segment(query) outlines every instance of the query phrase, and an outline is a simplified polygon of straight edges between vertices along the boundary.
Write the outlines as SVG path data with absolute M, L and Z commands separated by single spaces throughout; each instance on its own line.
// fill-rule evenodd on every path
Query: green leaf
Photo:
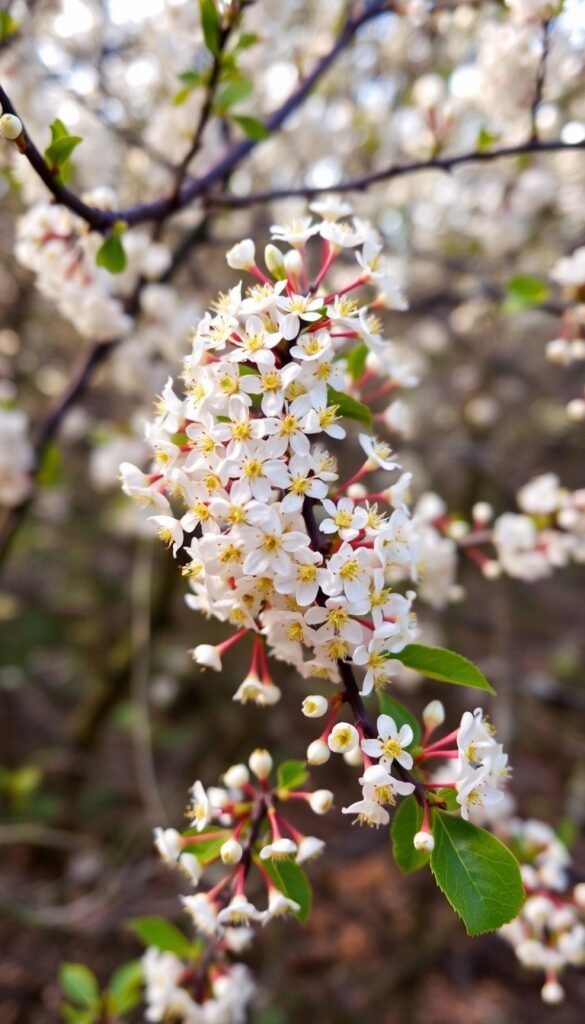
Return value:
M 250 116 L 233 116 L 232 120 L 237 123 L 248 137 L 256 141 L 262 141 L 270 137 L 270 132 L 260 120 Z
M 346 355 L 348 369 L 354 381 L 358 381 L 363 374 L 369 349 L 365 343 L 361 343 Z
M 522 311 L 546 302 L 550 294 L 550 290 L 545 282 L 537 278 L 526 275 L 516 275 L 508 280 L 506 287 L 506 297 L 503 305 L 504 311 L 512 313 Z
M 62 1004 L 61 1009 L 61 1013 L 63 1020 L 69 1024 L 97 1024 L 99 1011 L 99 1007 L 79 1009 L 67 1004 Z
M 298 903 L 301 909 L 295 915 L 301 923 L 306 921 L 310 913 L 312 898 L 311 888 L 306 875 L 302 868 L 293 861 L 285 861 L 273 862 L 269 860 L 264 862 L 264 866 L 267 870 L 275 886 L 287 897 Z
M 497 929 L 518 915 L 524 900 L 524 890 L 518 863 L 510 851 L 493 835 L 458 817 L 452 817 L 444 811 L 433 811 L 433 834 L 435 843 L 430 862 L 435 880 L 453 908 L 463 920 L 469 935 L 476 935 Z
M 187 847 L 185 852 L 193 854 L 202 864 L 206 864 L 216 859 L 219 855 L 222 846 L 231 834 L 231 830 L 222 828 L 215 826 L 208 826 L 204 829 L 206 833 L 213 832 L 217 835 L 208 839 L 204 839 Z M 181 833 L 185 836 L 195 836 L 199 835 L 197 828 L 191 828 Z
M 369 428 L 372 426 L 372 421 L 371 410 L 365 405 L 347 394 L 338 391 L 329 386 L 328 389 L 328 404 L 337 406 L 338 410 L 341 415 L 357 421 Z
M 50 442 L 46 447 L 43 453 L 42 460 L 37 476 L 37 484 L 41 487 L 52 487 L 56 486 L 63 481 L 63 464 L 61 452 L 58 444 L 54 442 Z
M 203 80 L 203 76 L 198 72 L 191 70 L 179 74 L 178 77 L 182 84 L 192 89 L 200 85 Z
M 57 118 L 50 124 L 51 142 L 54 143 L 60 139 L 65 138 L 70 134 L 62 119 Z
M 403 724 L 407 724 L 411 726 L 414 736 L 413 742 L 410 749 L 420 744 L 422 736 L 422 730 L 419 722 L 413 714 L 402 704 L 384 691 L 378 691 L 378 697 L 380 713 L 388 715 L 394 720 L 399 730 Z
M 214 0 L 199 0 L 200 15 L 205 43 L 208 49 L 213 55 L 217 56 L 220 50 L 221 34 L 221 20 L 217 9 Z
M 249 48 L 260 41 L 260 37 L 255 33 L 243 33 L 238 40 L 233 51 L 235 53 Z
M 127 259 L 121 239 L 121 231 L 115 227 L 111 233 L 106 238 L 96 254 L 96 264 L 101 267 L 107 269 L 110 273 L 115 274 L 123 272 L 127 264 Z
M 126 926 L 147 946 L 153 946 L 162 951 L 171 952 L 181 958 L 189 958 L 192 952 L 192 943 L 175 925 L 163 918 L 155 916 L 145 916 L 145 917 L 129 919 Z
M 45 152 L 45 159 L 51 168 L 59 168 L 68 161 L 74 150 L 83 140 L 80 136 L 69 135 L 58 139 L 49 146 Z
M 394 859 L 400 870 L 405 873 L 410 873 L 424 867 L 430 859 L 430 852 L 415 850 L 413 843 L 414 836 L 420 829 L 423 818 L 423 809 L 412 794 L 401 802 L 394 816 L 391 827 L 391 835 Z
M 0 13 L 0 40 L 4 40 L 14 34 L 18 31 L 19 26 L 8 10 L 2 10 Z
M 279 765 L 277 775 L 278 789 L 288 791 L 299 788 L 309 777 L 305 762 L 298 760 L 288 760 Z
M 225 87 L 219 94 L 216 99 L 214 106 L 217 111 L 224 112 L 248 98 L 253 90 L 253 83 L 250 79 L 244 78 L 238 78 L 228 83 Z
M 61 963 L 59 970 L 59 985 L 66 996 L 82 1007 L 93 1008 L 99 1006 L 100 994 L 98 983 L 94 973 L 86 966 L 79 963 Z
M 126 1013 L 141 1001 L 141 990 L 143 979 L 143 968 L 140 960 L 134 960 L 118 968 L 111 976 L 108 989 L 108 999 L 109 1009 L 116 1014 Z
M 400 653 L 392 653 L 391 657 L 399 661 L 407 667 L 414 669 L 424 676 L 457 685 L 467 686 L 494 694 L 494 690 L 478 667 L 465 657 L 447 649 L 416 644 L 409 644 Z
M 499 134 L 491 134 L 483 125 L 479 131 L 476 140 L 476 148 L 478 152 L 484 152 L 488 150 L 499 140 L 500 136 Z
M 457 801 L 457 795 L 455 789 L 451 787 L 444 787 L 435 791 L 432 798 L 446 804 L 445 809 L 449 811 L 460 811 L 460 806 Z

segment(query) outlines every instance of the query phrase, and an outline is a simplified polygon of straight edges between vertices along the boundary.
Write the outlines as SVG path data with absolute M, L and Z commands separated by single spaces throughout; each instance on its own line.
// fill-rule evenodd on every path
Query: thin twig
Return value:
M 552 20 L 548 19 L 542 23 L 542 49 L 537 71 L 535 89 L 530 111 L 531 133 L 531 141 L 538 141 L 539 136 L 537 122 L 538 109 L 542 101 L 546 75 L 546 68 L 549 51 Z

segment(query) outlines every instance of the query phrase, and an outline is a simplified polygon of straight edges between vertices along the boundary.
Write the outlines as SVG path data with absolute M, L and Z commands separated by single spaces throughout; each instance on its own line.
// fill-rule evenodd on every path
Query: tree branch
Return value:
M 96 231 L 105 232 L 120 220 L 131 226 L 147 222 L 160 223 L 207 192 L 237 166 L 259 144 L 259 140 L 247 138 L 233 145 L 207 173 L 184 184 L 175 196 L 174 188 L 172 193 L 143 204 L 117 210 L 102 210 L 85 203 L 71 190 L 59 183 L 40 151 L 25 131 L 22 150 L 23 154 L 57 201 L 75 213 Z M 291 94 L 285 102 L 264 121 L 264 127 L 269 134 L 277 131 L 290 116 L 303 102 L 351 41 L 360 27 L 368 21 L 392 8 L 390 0 L 376 0 L 362 5 L 360 13 L 348 19 L 331 49 L 315 65 L 310 73 Z M 5 112 L 19 116 L 7 93 L 0 84 L 0 102 Z
M 570 150 L 585 150 L 585 140 L 573 143 L 568 143 L 560 139 L 542 141 L 530 138 L 525 142 L 512 146 L 486 151 L 473 150 L 450 156 L 436 157 L 405 163 L 399 163 L 331 185 L 323 187 L 309 186 L 287 187 L 242 195 L 222 194 L 210 194 L 205 200 L 208 205 L 218 207 L 241 208 L 270 202 L 274 200 L 298 197 L 308 199 L 328 193 L 363 192 L 373 185 L 406 175 L 434 169 L 450 172 L 454 167 L 470 163 L 487 163 L 497 160 L 527 154 L 536 154 Z

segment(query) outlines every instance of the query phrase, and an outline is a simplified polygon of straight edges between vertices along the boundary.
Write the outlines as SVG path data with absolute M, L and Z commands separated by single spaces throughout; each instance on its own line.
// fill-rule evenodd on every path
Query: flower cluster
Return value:
M 17 260 L 37 275 L 37 286 L 41 294 L 55 302 L 61 314 L 75 325 L 81 335 L 97 340 L 106 340 L 127 335 L 132 327 L 132 319 L 124 309 L 124 300 L 130 296 L 140 277 L 150 280 L 158 277 L 168 266 L 170 254 L 166 246 L 152 243 L 147 232 L 135 230 L 124 232 L 126 266 L 123 272 L 115 276 L 95 263 L 104 239 L 98 232 L 89 230 L 87 224 L 65 207 L 43 202 L 32 206 L 18 221 L 15 251 Z M 106 209 L 114 206 L 115 196 L 108 190 L 103 188 L 91 192 L 85 197 L 93 206 Z
M 513 947 L 517 957 L 524 966 L 544 972 L 546 980 L 541 992 L 544 1001 L 551 1004 L 561 1003 L 564 997 L 564 989 L 557 978 L 567 966 L 582 966 L 585 962 L 585 882 L 573 883 L 571 877 L 571 859 L 567 848 L 550 826 L 539 820 L 522 820 L 514 818 L 502 824 L 501 829 L 503 837 L 519 859 L 527 898 L 519 916 L 499 931 Z
M 171 952 L 162 952 L 154 947 L 149 947 L 141 960 L 144 977 L 146 1010 L 145 1020 L 151 1022 L 163 1022 L 170 1019 L 177 1019 L 189 1024 L 241 1024 L 245 1021 L 247 1008 L 255 993 L 255 987 L 249 970 L 242 964 L 223 964 L 212 971 L 200 972 L 186 964 Z
M 501 744 L 496 741 L 493 728 L 484 718 L 482 709 L 464 713 L 459 728 L 437 740 L 431 741 L 432 734 L 444 722 L 445 712 L 440 701 L 432 701 L 423 711 L 424 733 L 419 744 L 415 742 L 413 729 L 409 721 L 399 725 L 390 715 L 382 714 L 377 718 L 376 735 L 360 740 L 365 769 L 360 781 L 362 788 L 362 799 L 343 809 L 343 813 L 355 814 L 357 822 L 376 827 L 389 824 L 390 818 L 386 805 L 395 805 L 397 796 L 407 796 L 416 792 L 417 799 L 424 809 L 424 819 L 421 831 L 414 838 L 416 848 L 432 850 L 434 844 L 430 833 L 429 814 L 438 791 L 439 806 L 448 806 L 450 810 L 458 810 L 466 821 L 480 810 L 503 801 L 504 793 L 502 787 L 508 776 L 508 759 Z M 447 762 L 429 773 L 429 762 Z M 453 760 L 457 763 L 453 770 L 449 765 Z
M 348 213 L 348 205 L 325 202 L 312 207 L 324 219 L 314 222 L 308 217 L 273 228 L 272 238 L 292 246 L 285 254 L 274 244 L 267 246 L 264 260 L 271 279 L 256 265 L 253 241 L 243 240 L 227 254 L 230 266 L 250 271 L 258 281 L 244 296 L 238 283 L 199 321 L 183 371 L 185 397 L 179 398 L 168 381 L 147 437 L 155 455 L 149 475 L 126 463 L 121 468 L 126 492 L 155 507 L 154 522 L 177 556 L 180 549 L 192 590 L 190 606 L 236 626 L 237 634 L 215 649 L 204 643 L 192 652 L 199 664 L 219 670 L 223 651 L 249 632 L 255 633 L 250 671 L 234 697 L 270 705 L 280 696 L 268 673 L 263 638 L 274 656 L 294 666 L 304 677 L 317 676 L 337 682 L 341 661 L 366 669 L 362 693 L 385 684 L 392 673 L 391 653 L 399 652 L 415 635 L 411 592 L 397 593 L 387 584 L 391 573 L 416 580 L 416 555 L 404 493 L 411 476 L 405 475 L 384 491 L 350 498 L 347 489 L 376 470 L 392 472 L 400 468 L 388 445 L 363 432 L 358 436 L 365 460 L 351 478 L 339 486 L 336 456 L 323 445 L 344 440 L 343 414 L 367 418 L 368 410 L 347 393 L 362 394 L 351 369 L 351 354 L 363 350 L 362 367 L 370 352 L 381 375 L 391 382 L 405 377 L 392 345 L 383 338 L 382 325 L 364 301 L 348 294 L 368 284 L 375 290 L 375 304 L 404 305 L 398 287 L 383 262 L 378 234 L 365 222 L 339 220 Z M 358 276 L 329 292 L 322 281 L 343 250 L 357 248 Z M 306 243 L 316 235 L 322 239 L 323 261 L 311 284 Z M 180 501 L 186 510 L 178 516 L 172 514 L 171 498 Z M 358 378 L 371 377 L 373 372 L 360 369 Z
M 517 500 L 520 512 L 506 512 L 495 518 L 493 509 L 487 502 L 479 502 L 471 509 L 471 522 L 449 516 L 444 502 L 437 494 L 423 494 L 414 508 L 412 524 L 419 556 L 419 575 L 418 595 L 433 606 L 442 607 L 448 600 L 461 598 L 461 591 L 456 582 L 459 554 L 464 555 L 475 562 L 487 579 L 497 579 L 502 573 L 529 582 L 550 576 L 555 569 L 566 566 L 572 561 L 581 564 L 585 561 L 585 489 L 571 491 L 562 485 L 556 473 L 546 473 L 534 478 L 519 490 Z

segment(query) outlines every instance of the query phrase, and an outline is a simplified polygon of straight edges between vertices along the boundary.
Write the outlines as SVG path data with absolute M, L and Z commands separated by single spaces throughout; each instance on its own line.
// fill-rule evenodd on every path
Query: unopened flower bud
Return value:
M 356 728 L 349 723 L 342 722 L 335 725 L 328 736 L 328 747 L 335 753 L 344 753 L 352 750 L 359 745 L 359 734 Z
M 268 244 L 265 248 L 264 254 L 265 264 L 270 273 L 279 280 L 286 279 L 286 273 L 284 259 L 282 252 L 274 244 Z
M 363 766 L 363 756 L 359 745 L 349 751 L 346 751 L 343 755 L 344 761 L 350 766 L 359 768 Z
M 333 804 L 334 794 L 330 791 L 323 788 L 312 793 L 308 801 L 311 809 L 314 813 L 321 815 L 327 813 L 331 808 Z
M 438 700 L 432 700 L 423 708 L 422 716 L 425 727 L 430 730 L 438 727 L 443 724 L 445 717 L 445 709 L 443 703 Z
M 487 579 L 492 580 L 498 579 L 501 575 L 501 566 L 496 560 L 488 559 L 481 566 L 482 575 Z
M 315 766 L 323 764 L 330 759 L 330 751 L 327 744 L 321 739 L 317 739 L 308 746 L 306 755 L 308 763 Z
M 413 844 L 415 849 L 420 852 L 431 852 L 434 848 L 435 843 L 433 835 L 429 832 L 425 831 L 418 831 L 413 838 Z
M 251 770 L 259 780 L 263 781 L 268 777 L 272 769 L 273 759 L 267 750 L 259 748 L 252 752 L 248 762 Z
M 493 506 L 487 502 L 476 502 L 472 508 L 472 516 L 474 523 L 478 526 L 485 526 L 492 520 L 494 513 Z
M 574 888 L 573 893 L 574 899 L 578 907 L 585 910 L 585 882 L 577 884 Z
M 226 254 L 226 260 L 231 269 L 248 270 L 255 265 L 255 245 L 252 239 L 245 239 L 232 247 Z
M 288 276 L 294 279 L 298 279 L 302 272 L 302 259 L 299 253 L 295 248 L 287 252 L 284 257 L 284 264 L 287 275 Z
M 216 671 L 221 671 L 222 667 L 221 657 L 216 647 L 208 644 L 200 644 L 194 648 L 191 652 L 192 657 L 195 662 L 205 668 L 211 668 Z
M 571 362 L 571 353 L 569 344 L 567 340 L 563 338 L 557 338 L 550 341 L 546 346 L 546 356 L 548 360 L 559 365 L 569 365 Z
M 329 707 L 329 703 L 325 697 L 320 695 L 311 695 L 306 697 L 302 703 L 302 711 L 305 716 L 311 718 L 315 718 L 323 716 L 327 711 Z
M 224 864 L 228 865 L 237 864 L 241 860 L 243 853 L 243 849 L 241 845 L 237 840 L 231 838 L 222 845 L 220 851 L 220 855 Z
M 551 980 L 547 981 L 541 990 L 541 996 L 544 1002 L 550 1005 L 559 1005 L 564 999 L 565 993 L 563 988 L 555 978 Z
M 227 769 L 223 777 L 223 781 L 227 787 L 240 789 L 249 782 L 249 771 L 245 764 L 236 764 Z
M 177 861 L 183 848 L 182 838 L 180 834 L 177 830 L 170 828 L 166 829 L 156 828 L 154 831 L 154 840 L 156 848 L 163 859 L 168 862 L 172 862 Z
M 450 537 L 456 541 L 464 538 L 469 531 L 469 527 L 468 523 L 461 519 L 457 519 L 450 522 L 447 528 L 447 532 Z
M 347 489 L 347 496 L 353 500 L 360 499 L 366 497 L 367 493 L 367 488 L 361 483 L 357 482 L 350 485 Z
M 585 420 L 585 400 L 577 398 L 569 402 L 566 407 L 566 414 L 568 419 L 572 422 L 580 422 Z
M 19 118 L 15 115 L 7 113 L 0 117 L 0 135 L 10 141 L 15 141 L 23 134 L 23 125 Z

